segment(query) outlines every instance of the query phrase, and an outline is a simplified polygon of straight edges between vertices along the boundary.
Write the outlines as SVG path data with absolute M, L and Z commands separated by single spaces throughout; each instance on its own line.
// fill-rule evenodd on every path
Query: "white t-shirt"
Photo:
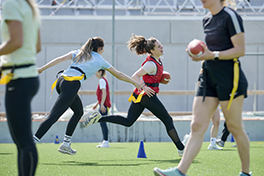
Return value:
M 24 0 L 7 0 L 9 1 L 4 1 L 2 9 L 1 31 L 2 37 L 2 42 L 8 41 L 10 37 L 6 20 L 12 20 L 21 21 L 23 28 L 23 46 L 15 51 L 9 54 L 1 56 L 1 65 L 6 66 L 17 65 L 34 64 L 36 60 L 36 48 L 38 40 L 38 32 L 40 25 L 40 21 L 33 19 L 33 15 L 32 10 L 28 3 Z M 38 73 L 36 65 L 24 68 L 15 69 L 13 79 L 22 78 L 33 77 L 38 76 Z M 4 71 L 3 74 L 6 72 L 11 72 L 9 71 Z
M 152 61 L 148 61 L 141 67 L 150 75 L 156 75 L 157 71 L 157 67 L 155 63 Z
M 99 85 L 100 89 L 106 89 L 106 81 L 102 78 L 100 79 L 99 80 Z

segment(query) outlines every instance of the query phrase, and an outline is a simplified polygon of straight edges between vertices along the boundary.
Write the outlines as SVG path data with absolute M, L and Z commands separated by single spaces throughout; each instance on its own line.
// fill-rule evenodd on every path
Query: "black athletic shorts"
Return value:
M 206 87 L 206 89 L 205 96 L 212 97 L 217 97 L 221 101 L 229 100 L 230 98 L 233 87 L 234 64 L 233 60 L 221 60 L 215 61 L 211 60 L 209 61 L 205 61 L 203 65 L 203 72 L 199 74 L 199 78 L 198 79 L 199 83 L 198 88 L 196 95 L 197 96 L 203 96 L 204 87 Z M 240 61 L 239 63 L 239 79 L 238 88 L 235 94 L 234 98 L 235 98 L 241 95 L 245 95 L 245 99 L 247 96 L 247 91 L 248 83 L 246 78 L 242 70 L 241 71 Z

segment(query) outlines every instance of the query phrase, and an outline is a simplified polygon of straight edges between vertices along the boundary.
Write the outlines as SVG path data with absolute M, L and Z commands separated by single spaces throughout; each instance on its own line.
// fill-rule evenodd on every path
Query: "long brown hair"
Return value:
M 40 20 L 40 14 L 39 9 L 35 1 L 33 0 L 26 0 L 26 1 L 29 5 L 31 7 L 34 19 L 38 20 L 39 22 Z
M 158 40 L 152 37 L 148 39 L 145 38 L 145 37 L 138 35 L 132 34 L 132 36 L 128 42 L 126 43 L 128 43 L 127 47 L 129 48 L 131 52 L 135 52 L 138 55 L 146 54 L 147 53 L 152 54 L 151 51 L 152 50 L 153 50 L 155 46 L 155 42 Z
M 234 9 L 236 5 L 236 4 L 235 0 L 220 0 L 220 1 L 223 6 L 227 6 L 230 5 L 230 7 Z
M 92 50 L 93 51 L 97 52 L 99 48 L 100 47 L 104 47 L 104 40 L 102 38 L 98 37 L 93 37 L 95 38 L 89 38 L 87 42 L 81 47 L 79 52 L 76 56 L 73 61 L 77 63 L 85 62 L 91 59 L 92 57 L 91 52 L 92 54 Z

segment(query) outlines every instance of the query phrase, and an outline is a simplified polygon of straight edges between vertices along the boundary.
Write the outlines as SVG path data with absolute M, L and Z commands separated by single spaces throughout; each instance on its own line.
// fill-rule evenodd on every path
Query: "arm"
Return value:
M 38 72 L 41 73 L 45 70 L 60 63 L 65 61 L 73 59 L 72 58 L 72 54 L 70 53 L 68 53 L 64 55 L 56 58 L 52 60 L 43 66 L 39 68 L 38 67 Z
M 132 84 L 140 90 L 142 86 L 142 83 L 139 82 L 135 80 L 123 73 L 117 70 L 113 67 L 109 67 L 111 68 L 105 69 L 118 79 Z
M 41 43 L 40 30 L 38 30 L 38 40 L 36 48 L 36 51 L 37 53 L 41 51 Z
M 219 54 L 219 60 L 229 60 L 230 58 L 234 58 L 244 56 L 245 54 L 245 38 L 244 33 L 241 32 L 241 33 L 235 35 L 231 37 L 231 41 L 232 41 L 234 47 L 224 51 L 220 51 Z M 206 47 L 208 46 L 204 46 L 205 51 L 204 52 L 201 56 L 197 57 L 191 57 L 193 61 L 207 60 L 211 60 L 214 59 L 214 55 L 213 51 L 211 51 Z
M 6 20 L 10 37 L 10 39 L 9 40 L 5 42 L 0 45 L 0 56 L 3 55 L 9 54 L 15 51 L 23 46 L 23 30 L 22 23 L 20 21 L 12 20 Z
M 106 107 L 105 109 L 104 105 L 106 98 L 106 89 L 101 89 L 102 91 L 102 97 L 101 102 L 101 106 L 100 110 L 104 113 L 106 112 Z
M 96 109 L 99 103 L 98 102 L 93 106 L 92 110 L 93 108 L 93 110 Z
M 147 74 L 147 73 L 142 67 L 136 71 L 132 76 L 132 78 L 139 82 L 140 82 L 140 77 L 145 76 L 143 75 Z M 150 88 L 146 86 L 144 86 L 143 89 L 148 96 L 151 97 L 154 93 L 155 95 L 155 91 Z

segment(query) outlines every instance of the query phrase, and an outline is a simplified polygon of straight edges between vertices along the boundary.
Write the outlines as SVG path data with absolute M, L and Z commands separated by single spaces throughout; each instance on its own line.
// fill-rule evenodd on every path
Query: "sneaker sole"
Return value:
M 161 173 L 156 169 L 155 170 L 155 167 L 153 171 L 155 176 L 167 176 Z
M 101 116 L 99 113 L 96 113 L 96 117 L 93 113 L 91 116 L 93 116 L 91 118 L 87 117 L 86 120 L 85 118 L 83 124 L 84 128 L 85 128 L 90 125 L 98 122 Z M 90 121 L 88 120 L 91 119 Z
M 64 150 L 58 149 L 59 152 L 63 154 L 74 155 L 77 153 L 71 153 L 69 152 Z

